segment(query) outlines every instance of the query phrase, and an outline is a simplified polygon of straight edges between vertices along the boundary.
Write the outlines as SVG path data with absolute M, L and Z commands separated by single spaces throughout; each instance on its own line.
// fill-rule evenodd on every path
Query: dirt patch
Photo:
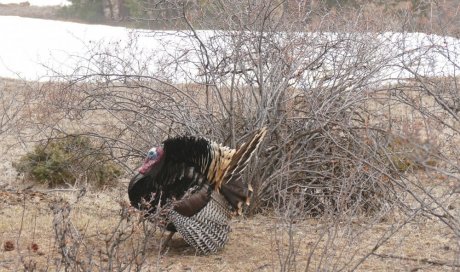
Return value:
M 333 271 L 343 268 L 350 269 L 373 248 L 378 241 L 399 224 L 390 220 L 369 225 L 362 219 L 357 219 L 349 224 L 345 223 L 334 226 L 323 220 L 317 219 L 310 219 L 288 225 L 275 216 L 259 216 L 251 218 L 236 218 L 232 223 L 232 231 L 229 242 L 222 252 L 208 256 L 200 256 L 176 234 L 164 255 L 159 255 L 159 244 L 162 237 L 159 231 L 147 244 L 147 257 L 145 262 L 147 270 L 157 269 L 171 271 L 275 271 L 289 268 L 314 270 L 326 267 Z M 60 258 L 57 250 L 58 242 L 55 237 L 51 207 L 57 201 L 64 200 L 73 203 L 71 215 L 73 225 L 80 235 L 84 235 L 84 242 L 79 249 L 79 257 L 87 259 L 92 252 L 95 263 L 103 262 L 105 266 L 109 260 L 98 252 L 106 252 L 106 240 L 113 232 L 119 221 L 120 201 L 126 200 L 125 187 L 121 186 L 117 190 L 89 193 L 76 202 L 79 192 L 51 191 L 47 192 L 17 191 L 1 191 L 0 214 L 0 245 L 14 245 L 8 249 L 1 248 L 0 271 L 16 270 L 32 264 L 37 269 L 56 269 Z M 358 268 L 359 271 L 404 271 L 422 269 L 426 271 L 452 271 L 451 262 L 455 259 L 456 249 L 452 247 L 452 238 L 447 229 L 441 224 L 425 218 L 420 218 L 406 224 L 377 251 L 366 259 Z M 129 256 L 131 248 L 125 244 L 117 249 Z

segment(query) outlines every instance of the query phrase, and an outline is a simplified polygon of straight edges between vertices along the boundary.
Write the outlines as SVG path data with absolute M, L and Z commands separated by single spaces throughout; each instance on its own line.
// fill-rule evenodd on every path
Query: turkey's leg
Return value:
M 165 253 L 167 247 L 170 241 L 175 233 L 176 232 L 170 232 L 164 241 L 162 242 L 161 247 L 161 251 L 159 252 L 164 253 Z

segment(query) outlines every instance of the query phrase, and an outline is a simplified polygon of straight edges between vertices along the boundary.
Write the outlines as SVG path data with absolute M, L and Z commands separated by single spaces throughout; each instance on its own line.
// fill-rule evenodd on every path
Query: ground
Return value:
M 232 231 L 229 243 L 222 252 L 208 256 L 199 256 L 176 234 L 163 256 L 158 253 L 160 236 L 159 230 L 148 240 L 144 271 L 160 270 L 165 271 L 248 271 L 304 270 L 312 253 L 308 270 L 315 270 L 320 267 L 335 271 L 340 269 L 343 264 L 346 271 L 357 264 L 357 260 L 367 254 L 380 238 L 398 225 L 391 219 L 373 224 L 369 227 L 363 228 L 366 223 L 361 219 L 334 227 L 322 219 L 307 219 L 289 226 L 273 215 L 258 215 L 250 218 L 236 218 L 232 223 Z M 116 190 L 99 192 L 88 192 L 77 201 L 78 191 L 69 191 L 49 190 L 45 193 L 30 189 L 21 191 L 9 190 L 1 190 L 0 215 L 0 244 L 2 245 L 0 261 L 0 271 L 20 270 L 27 266 L 34 267 L 40 271 L 47 269 L 52 271 L 57 270 L 58 264 L 62 260 L 57 248 L 59 243 L 56 238 L 52 207 L 64 200 L 72 204 L 71 220 L 79 233 L 85 237 L 80 250 L 79 258 L 86 258 L 88 253 L 94 254 L 95 263 L 94 270 L 99 266 L 107 267 L 110 258 L 96 253 L 106 251 L 107 240 L 115 231 L 120 215 L 120 202 L 125 200 L 123 185 Z M 441 264 L 451 264 L 456 257 L 448 229 L 441 224 L 425 218 L 421 218 L 405 225 L 379 249 L 359 266 L 357 271 L 452 271 L 453 267 Z M 120 245 L 118 258 L 123 259 L 132 252 L 124 245 Z M 320 239 L 322 235 L 331 239 L 328 250 Z M 287 236 L 289 228 L 293 234 L 291 245 Z M 364 231 L 363 233 L 343 233 L 352 229 Z M 357 235 L 357 239 L 350 239 L 349 235 Z M 10 242 L 12 248 L 6 248 Z M 138 231 L 134 236 L 141 235 Z

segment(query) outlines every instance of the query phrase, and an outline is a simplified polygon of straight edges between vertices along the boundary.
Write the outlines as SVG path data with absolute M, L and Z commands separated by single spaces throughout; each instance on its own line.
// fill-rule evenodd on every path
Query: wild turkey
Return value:
M 164 141 L 162 146 L 150 149 L 144 162 L 130 182 L 128 189 L 128 193 L 131 204 L 140 210 L 144 206 L 149 207 L 149 213 L 155 213 L 158 207 L 166 211 L 165 218 L 167 222 L 166 229 L 173 232 L 179 232 L 186 242 L 202 253 L 207 254 L 216 252 L 224 246 L 228 239 L 229 221 L 232 215 L 241 213 L 244 204 L 249 204 L 252 188 L 248 182 L 243 181 L 242 174 L 254 152 L 266 134 L 266 128 L 262 128 L 254 133 L 251 139 L 237 149 L 232 149 L 221 145 L 204 138 L 187 136 L 172 138 Z

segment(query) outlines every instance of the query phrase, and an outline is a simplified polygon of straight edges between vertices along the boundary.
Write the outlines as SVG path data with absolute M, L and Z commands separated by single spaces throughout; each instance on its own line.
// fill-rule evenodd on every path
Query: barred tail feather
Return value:
M 243 204 L 249 204 L 250 198 L 252 194 L 252 188 L 250 184 L 243 181 L 242 176 L 244 170 L 247 166 L 250 159 L 262 141 L 268 130 L 264 127 L 255 133 L 251 140 L 241 146 L 233 156 L 231 161 L 224 174 L 220 190 L 236 211 L 237 214 L 241 214 Z

